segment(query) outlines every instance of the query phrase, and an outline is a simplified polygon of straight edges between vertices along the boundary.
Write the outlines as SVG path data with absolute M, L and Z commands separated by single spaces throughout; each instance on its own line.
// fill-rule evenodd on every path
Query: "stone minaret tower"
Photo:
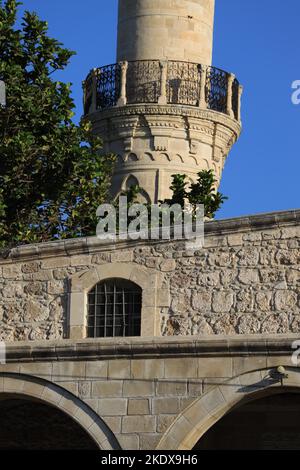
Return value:
M 197 178 L 197 173 L 203 169 L 213 169 L 219 183 L 227 155 L 241 132 L 240 105 L 242 89 L 234 75 L 211 66 L 212 56 L 214 9 L 214 0 L 119 0 L 117 63 L 92 70 L 84 83 L 84 103 L 85 113 L 93 123 L 94 131 L 103 137 L 104 151 L 117 154 L 118 159 L 113 179 L 112 192 L 114 196 L 134 184 L 139 184 L 144 190 L 143 197 L 148 202 L 156 202 L 170 196 L 171 176 L 176 173 L 187 174 L 191 182 Z

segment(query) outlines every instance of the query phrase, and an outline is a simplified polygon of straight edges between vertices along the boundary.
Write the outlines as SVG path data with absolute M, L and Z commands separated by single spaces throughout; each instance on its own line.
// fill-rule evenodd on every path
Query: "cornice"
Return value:
M 128 338 L 112 339 L 96 339 L 75 341 L 71 340 L 28 342 L 11 343 L 6 345 L 6 359 L 8 363 L 58 361 L 74 361 L 93 360 L 149 358 L 154 358 L 208 357 L 261 356 L 270 355 L 290 356 L 292 352 L 291 343 L 300 337 L 296 334 L 282 335 L 248 335 L 204 337 L 197 336 L 179 337 Z
M 158 116 L 162 115 L 167 116 L 190 117 L 195 119 L 204 120 L 211 122 L 220 124 L 231 129 L 238 135 L 240 134 L 242 128 L 241 123 L 222 113 L 211 110 L 204 110 L 190 106 L 176 105 L 169 105 L 147 104 L 140 105 L 136 104 L 137 105 L 130 105 L 119 107 L 114 107 L 103 111 L 99 111 L 92 114 L 88 115 L 88 119 L 95 123 L 108 119 L 112 119 L 120 117 L 127 117 L 135 115 L 154 115 Z
M 69 256 L 79 254 L 92 254 L 98 252 L 112 250 L 131 249 L 137 246 L 177 243 L 182 243 L 182 240 L 177 241 L 161 240 L 119 241 L 115 242 L 99 240 L 96 236 L 83 238 L 71 239 L 21 246 L 7 250 L 3 250 L 0 256 L 0 264 L 12 263 L 23 260 L 47 258 L 61 256 Z M 290 226 L 300 225 L 300 209 L 287 211 L 265 213 L 249 216 L 205 222 L 205 234 L 207 237 L 212 236 L 221 236 L 229 234 L 241 233 L 285 227 Z

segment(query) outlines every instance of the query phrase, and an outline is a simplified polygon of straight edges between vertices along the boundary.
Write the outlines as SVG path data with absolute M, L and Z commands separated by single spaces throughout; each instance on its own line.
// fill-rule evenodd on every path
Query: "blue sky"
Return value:
M 231 217 L 271 211 L 300 208 L 299 185 L 300 162 L 299 155 L 300 123 L 300 106 L 293 105 L 291 101 L 291 85 L 294 80 L 300 80 L 299 28 L 300 10 L 300 0 L 216 0 L 216 9 L 213 65 L 235 73 L 244 87 L 244 92 L 242 113 L 243 119 L 243 134 L 229 155 L 223 175 L 221 191 L 229 197 L 217 218 Z M 24 8 L 37 11 L 42 18 L 48 21 L 50 34 L 77 52 L 68 68 L 59 74 L 59 80 L 73 82 L 73 93 L 77 108 L 77 119 L 82 111 L 82 101 L 81 82 L 91 68 L 115 62 L 117 15 L 117 0 L 24 0 Z

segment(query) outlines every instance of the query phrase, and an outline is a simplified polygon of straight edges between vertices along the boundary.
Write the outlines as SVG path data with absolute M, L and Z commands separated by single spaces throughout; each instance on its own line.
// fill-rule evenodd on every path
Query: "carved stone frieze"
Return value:
M 192 182 L 197 178 L 197 173 L 202 169 L 212 169 L 219 184 L 224 163 L 231 147 L 237 139 L 241 130 L 240 124 L 235 120 L 224 114 L 214 111 L 186 106 L 164 105 L 151 105 L 130 105 L 111 109 L 90 115 L 95 131 L 102 136 L 105 146 L 105 151 L 117 154 L 119 158 L 113 178 L 112 195 L 118 195 L 121 186 L 129 175 L 133 176 L 144 190 L 150 200 L 156 202 L 158 195 L 163 199 L 170 196 L 169 189 L 173 173 L 187 174 Z

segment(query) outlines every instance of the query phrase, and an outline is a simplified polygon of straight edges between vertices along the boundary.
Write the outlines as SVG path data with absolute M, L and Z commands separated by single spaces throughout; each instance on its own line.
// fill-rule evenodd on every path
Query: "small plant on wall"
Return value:
M 178 174 L 172 175 L 173 180 L 170 188 L 172 192 L 172 197 L 163 202 L 170 205 L 174 204 L 178 204 L 183 207 L 185 202 L 188 202 L 192 207 L 193 212 L 195 213 L 197 204 L 204 204 L 204 216 L 208 219 L 213 219 L 216 213 L 228 198 L 215 189 L 217 181 L 216 181 L 213 170 L 203 170 L 198 173 L 197 182 L 189 185 L 186 174 Z

